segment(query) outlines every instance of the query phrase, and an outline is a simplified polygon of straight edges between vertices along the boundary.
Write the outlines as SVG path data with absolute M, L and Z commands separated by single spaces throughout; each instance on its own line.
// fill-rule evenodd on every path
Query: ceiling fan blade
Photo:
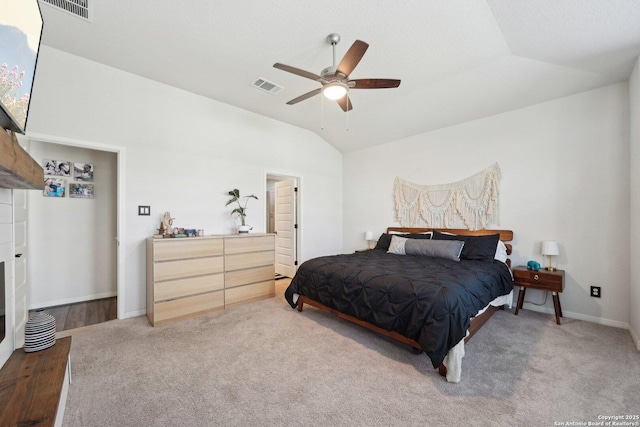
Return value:
M 390 79 L 355 79 L 357 80 L 352 80 L 348 83 L 355 83 L 355 86 L 351 87 L 353 89 L 368 89 L 391 88 L 395 88 L 399 86 L 402 80 Z
M 352 110 L 353 108 L 352 104 L 348 95 L 348 94 L 341 98 L 337 99 L 337 102 L 340 106 L 345 112 Z
M 318 94 L 322 91 L 322 88 L 319 88 L 304 94 L 286 103 L 289 105 L 292 105 L 307 99 L 314 96 Z
M 369 46 L 367 43 L 359 40 L 356 40 L 346 53 L 337 68 L 337 72 L 341 73 L 347 76 L 350 74 L 360 61 L 365 53 Z
M 313 80 L 317 81 L 321 81 L 322 77 L 316 74 L 297 68 L 283 64 L 279 63 L 274 63 L 273 67 L 304 77 Z

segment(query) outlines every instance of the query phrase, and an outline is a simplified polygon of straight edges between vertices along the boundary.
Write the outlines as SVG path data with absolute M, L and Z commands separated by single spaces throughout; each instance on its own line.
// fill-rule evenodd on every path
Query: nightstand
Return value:
M 529 288 L 552 292 L 557 325 L 561 324 L 562 311 L 558 293 L 562 292 L 564 288 L 564 278 L 565 272 L 562 270 L 555 270 L 551 271 L 542 269 L 537 271 L 529 270 L 523 266 L 518 266 L 513 269 L 514 282 L 514 286 L 519 286 L 520 288 L 515 314 L 516 316 L 523 305 L 526 289 Z

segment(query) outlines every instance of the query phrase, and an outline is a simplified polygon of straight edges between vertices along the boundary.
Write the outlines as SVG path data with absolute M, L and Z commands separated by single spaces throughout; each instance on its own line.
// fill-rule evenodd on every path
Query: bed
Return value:
M 452 383 L 460 381 L 461 360 L 464 355 L 464 343 L 504 304 L 511 306 L 513 283 L 508 256 L 511 252 L 512 230 L 478 230 L 389 227 L 380 237 L 375 249 L 348 254 L 319 257 L 302 263 L 284 294 L 287 302 L 299 311 L 307 304 L 333 314 L 403 343 L 418 351 L 426 353 L 435 368 Z

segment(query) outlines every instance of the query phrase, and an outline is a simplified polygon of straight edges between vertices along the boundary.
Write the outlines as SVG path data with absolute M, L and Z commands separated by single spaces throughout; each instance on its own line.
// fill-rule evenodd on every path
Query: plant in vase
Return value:
M 249 199 L 252 198 L 258 200 L 258 197 L 254 195 L 240 196 L 240 192 L 238 189 L 234 189 L 227 194 L 232 197 L 227 202 L 225 206 L 235 203 L 238 205 L 231 213 L 232 215 L 236 214 L 241 220 L 241 224 L 238 228 L 238 233 L 248 233 L 252 228 L 251 226 L 247 226 L 245 222 L 246 214 L 246 207 Z M 245 199 L 244 202 L 244 206 L 241 202 L 241 199 Z

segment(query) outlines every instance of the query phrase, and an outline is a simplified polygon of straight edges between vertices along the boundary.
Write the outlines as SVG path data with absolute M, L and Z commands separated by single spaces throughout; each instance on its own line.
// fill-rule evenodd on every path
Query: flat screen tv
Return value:
M 42 17 L 37 0 L 0 0 L 0 126 L 5 129 L 24 134 L 26 127 L 31 94 L 34 78 L 43 25 Z

